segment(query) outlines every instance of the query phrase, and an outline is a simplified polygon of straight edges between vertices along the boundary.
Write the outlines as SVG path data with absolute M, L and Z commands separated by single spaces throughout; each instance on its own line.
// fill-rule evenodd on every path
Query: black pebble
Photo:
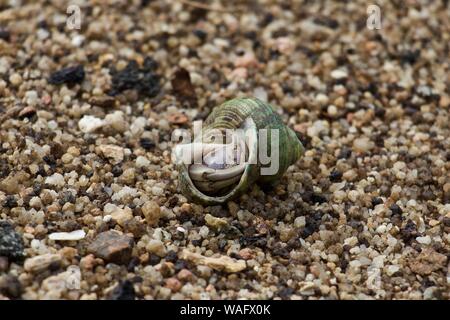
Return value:
M 352 152 L 353 151 L 349 148 L 345 147 L 343 147 L 340 152 L 338 156 L 338 159 L 347 159 L 351 156 Z
M 14 261 L 20 260 L 25 257 L 24 250 L 24 246 L 22 237 L 16 232 L 13 227 L 9 222 L 5 221 L 0 221 L 0 256 L 5 256 L 9 258 Z
M 115 165 L 112 169 L 112 171 L 111 171 L 114 176 L 114 177 L 118 177 L 118 176 L 122 175 L 123 171 L 120 165 Z
M 18 206 L 17 201 L 13 195 L 7 195 L 4 202 L 4 207 L 9 208 L 11 208 L 10 209 Z
M 178 256 L 176 252 L 172 250 L 168 251 L 165 257 L 165 259 L 167 262 L 171 262 L 173 263 L 177 261 L 178 260 Z
M 113 291 L 110 298 L 112 300 L 135 300 L 135 291 L 133 285 L 129 280 L 122 281 L 118 285 Z
M 207 33 L 204 31 L 200 29 L 195 29 L 193 32 L 193 34 L 197 37 L 202 41 L 206 40 L 207 36 Z
M 10 32 L 8 30 L 4 29 L 0 29 L 0 39 L 6 41 L 7 43 L 10 39 Z
M 141 138 L 140 141 L 140 146 L 146 150 L 151 150 L 156 146 L 155 142 L 148 138 Z
M 376 207 L 375 206 L 383 203 L 383 200 L 382 199 L 378 197 L 374 197 L 373 199 L 372 197 L 371 204 L 372 202 L 372 207 Z
M 49 79 L 49 83 L 54 85 L 58 85 L 66 83 L 69 84 L 81 83 L 83 80 L 85 76 L 84 66 L 82 65 L 79 65 L 75 66 L 62 69 L 51 74 L 50 78 Z
M 323 203 L 327 201 L 325 197 L 324 196 L 317 193 L 315 193 L 311 191 L 306 191 L 302 196 L 303 201 L 308 202 L 306 203 L 312 204 L 319 203 L 319 204 Z
M 403 211 L 402 210 L 397 204 L 394 204 L 390 206 L 390 210 L 391 210 L 393 215 L 401 215 Z
M 129 62 L 127 66 L 122 70 L 118 71 L 113 68 L 109 71 L 112 77 L 112 87 L 109 93 L 111 95 L 115 95 L 126 90 L 135 89 L 141 96 L 154 97 L 160 92 L 160 86 L 159 82 L 160 76 L 153 72 L 156 67 L 156 62 L 147 56 L 144 62 L 143 68 L 139 68 L 138 63 L 134 60 Z
M 339 171 L 335 169 L 333 169 L 333 170 L 330 174 L 329 178 L 331 182 L 337 182 L 341 181 L 342 175 L 343 175 L 342 172 Z

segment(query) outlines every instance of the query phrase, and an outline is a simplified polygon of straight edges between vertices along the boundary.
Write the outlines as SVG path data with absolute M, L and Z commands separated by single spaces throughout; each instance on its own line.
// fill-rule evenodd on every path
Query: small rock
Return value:
M 205 265 L 215 270 L 219 271 L 223 271 L 229 273 L 233 273 L 243 271 L 246 267 L 246 262 L 243 260 L 237 260 L 224 255 L 218 258 L 210 257 L 206 257 L 196 253 L 191 252 L 186 249 L 184 249 L 182 253 L 181 258 L 192 262 L 198 265 Z
M 17 232 L 15 232 L 14 228 L 9 222 L 5 221 L 0 221 L 0 255 L 8 258 L 13 261 L 21 259 L 25 257 L 24 250 L 24 246 L 22 238 Z
M 220 218 L 215 217 L 210 214 L 206 214 L 205 217 L 205 222 L 211 227 L 219 231 L 224 229 L 228 227 L 228 223 L 226 219 Z
M 189 121 L 188 117 L 185 114 L 181 113 L 172 113 L 168 115 L 167 118 L 168 121 L 173 124 L 183 124 Z
M 342 69 L 336 69 L 331 72 L 331 77 L 334 79 L 340 79 L 347 78 L 348 76 L 348 72 Z
M 134 245 L 134 241 L 132 237 L 123 234 L 114 230 L 110 230 L 105 232 L 100 233 L 88 247 L 87 251 L 108 262 L 111 262 L 119 264 L 124 264 L 128 263 L 131 258 L 132 250 Z
M 177 292 L 181 289 L 182 285 L 180 281 L 176 278 L 173 277 L 166 280 L 166 287 L 170 289 L 173 292 Z
M 358 138 L 353 141 L 353 146 L 356 151 L 361 152 L 367 152 L 374 148 L 375 146 L 375 145 L 371 140 L 366 137 L 361 137 L 363 138 Z
M 417 236 L 416 241 L 421 244 L 427 245 L 431 244 L 431 237 L 429 236 L 424 236 L 422 237 L 418 237 Z
M 80 130 L 84 133 L 92 133 L 98 130 L 104 126 L 105 125 L 105 121 L 96 117 L 88 115 L 83 116 L 79 121 L 78 124 Z
M 113 204 L 107 203 L 104 207 L 104 212 L 106 215 L 110 215 L 114 221 L 116 221 L 119 225 L 123 227 L 126 221 L 127 221 L 133 218 L 133 216 L 132 212 L 130 208 L 126 207 L 123 209 Z
M 90 98 L 89 103 L 92 105 L 98 106 L 104 108 L 110 108 L 114 107 L 115 103 L 115 99 L 114 97 L 106 96 L 94 96 Z
M 303 216 L 299 216 L 301 217 L 297 217 L 294 221 L 294 226 L 297 228 L 301 228 L 305 226 L 306 224 L 306 218 Z
M 86 235 L 85 231 L 81 229 L 82 230 L 77 230 L 70 232 L 58 232 L 52 233 L 48 236 L 50 240 L 59 241 L 76 241 L 84 239 L 85 235 Z
M 160 240 L 159 240 L 154 239 L 150 240 L 146 247 L 147 251 L 151 253 L 153 253 L 160 257 L 164 257 L 166 254 L 166 249 L 164 245 Z
M 187 269 L 183 269 L 179 271 L 177 275 L 178 279 L 182 281 L 191 281 L 195 278 L 191 271 L 190 271 Z
M 85 74 L 83 65 L 79 65 L 75 66 L 62 69 L 51 74 L 49 79 L 49 83 L 51 84 L 58 85 L 66 83 L 71 84 L 79 83 L 83 81 Z
M 147 222 L 150 226 L 154 226 L 157 225 L 161 216 L 161 212 L 160 207 L 155 201 L 148 201 L 141 208 L 145 218 Z
M 0 296 L 3 295 L 11 299 L 19 299 L 23 291 L 23 288 L 21 283 L 17 277 L 12 275 L 6 274 L 0 277 Z
M 117 133 L 124 133 L 128 128 L 128 122 L 124 120 L 124 115 L 122 111 L 116 111 L 111 114 L 106 115 L 104 122 L 105 122 L 105 128 L 107 128 Z
M 409 265 L 412 271 L 423 276 L 428 275 L 435 271 L 439 270 L 445 266 L 447 262 L 447 257 L 444 255 L 433 250 L 434 249 L 427 248 L 420 253 L 415 259 L 409 262 Z
M 17 73 L 13 73 L 9 78 L 10 83 L 14 86 L 16 87 L 20 85 L 22 82 L 23 81 L 21 75 Z
M 9 264 L 8 258 L 4 256 L 0 256 L 0 273 L 5 272 L 8 270 Z
M 387 275 L 390 276 L 394 275 L 394 274 L 400 270 L 400 267 L 397 265 L 389 265 L 386 270 Z
M 25 259 L 24 267 L 25 271 L 34 273 L 38 273 L 47 270 L 50 266 L 51 265 L 57 265 L 59 266 L 62 260 L 62 256 L 59 254 L 55 254 L 47 253 L 49 254 L 45 254 L 33 257 L 26 260 Z
M 258 62 L 254 54 L 250 52 L 249 52 L 247 53 L 246 53 L 242 56 L 236 58 L 234 62 L 234 66 L 237 68 L 241 68 L 239 67 L 246 68 L 256 67 L 258 66 Z
M 122 281 L 116 286 L 111 294 L 110 299 L 113 300 L 135 300 L 136 295 L 135 294 L 135 290 L 133 284 L 128 280 L 124 280 L 126 281 Z
M 65 184 L 65 180 L 63 176 L 59 173 L 54 173 L 54 174 L 46 178 L 45 183 L 51 185 L 59 187 L 63 187 Z
M 141 168 L 149 166 L 151 162 L 145 157 L 143 156 L 138 156 L 136 160 L 136 166 L 137 168 Z
M 238 254 L 240 254 L 238 255 L 244 259 L 244 260 L 248 260 L 254 258 L 254 256 L 253 251 L 249 248 L 244 248 L 240 250 Z
M 102 155 L 109 160 L 113 164 L 117 164 L 123 161 L 124 157 L 124 149 L 118 146 L 112 145 L 100 145 L 98 148 Z

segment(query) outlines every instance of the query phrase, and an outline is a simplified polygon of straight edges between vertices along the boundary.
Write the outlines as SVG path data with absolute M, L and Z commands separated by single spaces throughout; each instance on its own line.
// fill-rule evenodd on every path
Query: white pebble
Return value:
M 70 232 L 59 232 L 53 233 L 49 235 L 49 239 L 57 241 L 75 241 L 80 240 L 84 238 L 86 234 L 84 230 L 80 229 L 82 230 L 78 230 Z
M 91 133 L 99 129 L 104 126 L 104 121 L 101 119 L 89 115 L 85 115 L 84 117 L 79 120 L 78 125 L 81 131 L 85 133 Z
M 65 181 L 63 176 L 62 175 L 58 173 L 54 173 L 53 175 L 46 178 L 45 183 L 48 184 L 56 186 L 62 187 L 65 185 Z
M 431 244 L 431 240 L 430 236 L 425 236 L 421 237 L 417 237 L 416 240 L 418 242 L 421 244 L 423 244 L 427 245 Z

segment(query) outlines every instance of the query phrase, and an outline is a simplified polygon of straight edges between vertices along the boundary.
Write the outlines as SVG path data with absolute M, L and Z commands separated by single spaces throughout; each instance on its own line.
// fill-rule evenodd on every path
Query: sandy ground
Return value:
M 330 1 L 216 1 L 201 5 L 188 1 L 73 1 L 81 11 L 80 30 L 70 30 L 77 16 L 66 14 L 68 1 L 4 1 L 0 1 L 0 224 L 0 298 L 9 299 L 449 299 L 450 181 L 449 74 L 450 10 L 448 1 L 376 1 L 381 15 L 381 30 L 367 28 L 367 2 L 357 0 L 347 4 Z M 275 105 L 284 122 L 296 131 L 307 151 L 290 169 L 277 187 L 267 190 L 255 185 L 245 195 L 222 206 L 205 207 L 188 201 L 177 189 L 178 174 L 171 160 L 172 134 L 175 129 L 190 129 L 194 120 L 205 119 L 213 107 L 229 99 L 251 95 Z

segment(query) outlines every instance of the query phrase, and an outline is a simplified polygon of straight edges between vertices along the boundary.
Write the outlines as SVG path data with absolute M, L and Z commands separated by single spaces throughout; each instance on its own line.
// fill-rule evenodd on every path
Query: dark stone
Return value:
M 342 172 L 339 171 L 335 169 L 334 168 L 330 174 L 329 178 L 331 182 L 337 182 L 341 181 L 342 175 L 343 175 Z
M 10 32 L 8 30 L 1 28 L 0 29 L 0 39 L 5 41 L 8 42 L 9 42 L 10 38 Z
M 15 231 L 13 226 L 9 222 L 5 221 L 0 221 L 0 256 L 7 256 L 10 260 L 14 261 L 21 260 L 25 257 L 23 240 L 21 236 Z
M 372 207 L 375 207 L 376 205 L 383 204 L 383 200 L 379 197 L 373 197 L 371 201 Z
M 83 65 L 76 65 L 78 66 L 69 67 L 62 69 L 51 74 L 49 79 L 49 83 L 55 85 L 65 84 L 65 83 L 69 84 L 73 84 L 80 83 L 84 80 L 85 74 Z
M 319 16 L 321 17 L 316 17 L 313 21 L 315 24 L 323 26 L 331 29 L 335 29 L 339 27 L 339 22 L 336 20 L 329 17 L 323 16 Z
M 408 220 L 404 228 L 401 229 L 401 234 L 404 241 L 409 244 L 410 242 L 418 236 L 417 226 L 416 225 L 412 220 Z
M 129 280 L 124 280 L 126 281 L 120 281 L 118 285 L 113 291 L 110 298 L 112 300 L 135 300 L 136 297 L 135 292 L 133 285 Z
M 178 257 L 177 252 L 176 252 L 172 250 L 169 251 L 168 251 L 165 257 L 165 259 L 167 262 L 171 262 L 173 263 L 177 261 L 178 259 Z
M 405 64 L 409 64 L 411 65 L 415 64 L 420 57 L 420 50 L 408 51 L 410 50 L 402 52 L 399 56 L 399 60 L 400 58 L 401 63 Z
M 396 204 L 392 204 L 390 207 L 390 209 L 393 215 L 401 215 L 403 212 L 401 208 Z
M 110 73 L 112 77 L 112 87 L 109 94 L 113 96 L 118 94 L 126 90 L 136 90 L 141 96 L 154 97 L 160 92 L 160 77 L 154 71 L 156 63 L 152 63 L 146 58 L 143 66 L 141 69 L 135 60 L 129 62 L 127 66 L 122 70 L 118 71 L 114 68 L 110 69 Z
M 345 147 L 343 147 L 340 152 L 338 156 L 338 159 L 347 159 L 351 156 L 352 152 L 353 151 L 349 148 Z
M 5 198 L 3 206 L 7 208 L 13 208 L 18 206 L 17 201 L 13 195 L 9 195 Z
M 118 177 L 118 176 L 122 175 L 123 171 L 120 165 L 116 165 L 112 167 L 111 173 L 112 173 L 114 177 Z
M 206 32 L 203 30 L 199 29 L 195 29 L 194 31 L 193 29 L 193 34 L 201 40 L 201 41 L 205 41 L 207 37 L 207 32 Z
M 0 294 L 1 294 L 11 299 L 16 299 L 20 298 L 21 294 L 22 294 L 23 290 L 22 284 L 20 282 L 17 277 L 7 274 L 3 275 L 5 276 L 0 277 Z
M 148 138 L 141 138 L 140 141 L 140 146 L 146 150 L 152 150 L 156 146 L 155 142 Z
M 290 258 L 290 254 L 289 250 L 285 247 L 277 247 L 272 250 L 272 255 L 282 257 L 280 258 L 288 259 Z
M 161 260 L 162 259 L 158 256 L 154 254 L 150 254 L 148 262 L 150 265 L 154 265 L 158 264 Z
M 301 234 L 302 238 L 306 238 L 314 233 L 318 231 L 321 224 L 322 214 L 319 210 L 317 213 L 306 215 L 306 222 L 305 227 L 302 231 Z
M 267 245 L 267 239 L 265 235 L 258 235 L 254 236 L 243 236 L 239 238 L 239 241 L 242 247 L 254 247 L 265 248 Z
M 449 227 L 450 227 L 450 219 L 449 217 L 445 217 L 444 216 L 443 221 L 444 226 Z
M 278 291 L 278 295 L 281 299 L 285 300 L 289 300 L 290 296 L 296 291 L 292 288 L 288 287 L 283 287 Z
M 306 191 L 302 196 L 302 200 L 310 204 L 314 204 L 318 203 L 320 204 L 326 202 L 327 200 L 324 196 L 314 192 L 310 191 Z

